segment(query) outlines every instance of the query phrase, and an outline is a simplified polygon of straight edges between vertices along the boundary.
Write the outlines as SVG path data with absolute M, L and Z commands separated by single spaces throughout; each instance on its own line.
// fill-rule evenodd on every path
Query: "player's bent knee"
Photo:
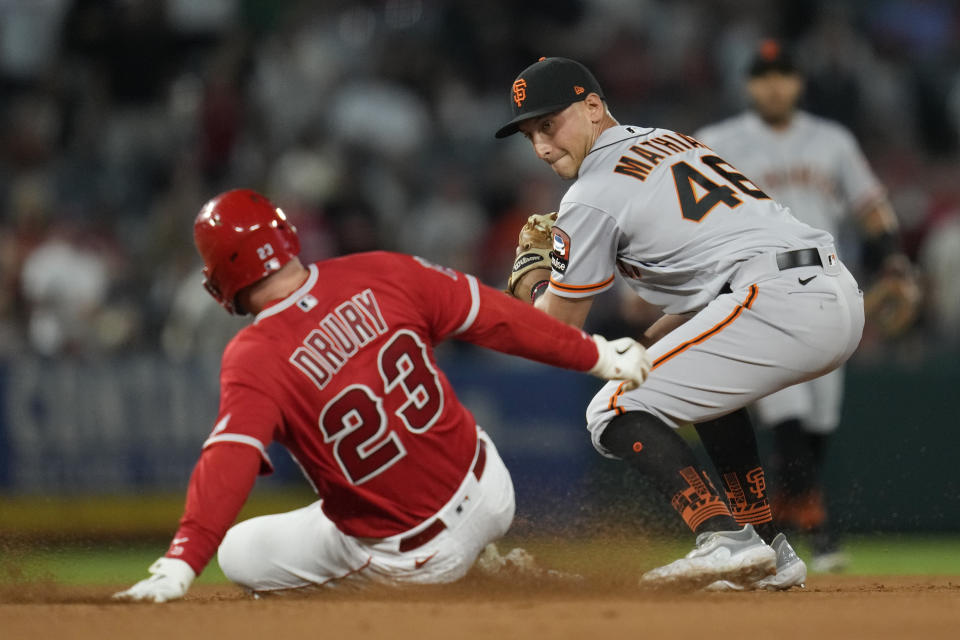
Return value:
M 228 530 L 218 549 L 218 563 L 225 576 L 232 582 L 251 589 L 256 589 L 259 581 L 258 559 L 262 556 L 264 549 L 258 547 L 256 541 L 258 534 L 256 524 L 249 520 L 237 524 Z
M 652 414 L 640 411 L 628 411 L 611 419 L 599 436 L 598 443 L 606 451 L 619 458 L 627 458 L 639 452 L 657 440 L 676 437 L 674 430 L 665 422 Z

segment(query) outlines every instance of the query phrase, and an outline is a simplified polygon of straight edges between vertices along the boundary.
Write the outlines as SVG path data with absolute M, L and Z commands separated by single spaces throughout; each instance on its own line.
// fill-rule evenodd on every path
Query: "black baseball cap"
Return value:
M 576 102 L 583 100 L 591 93 L 596 93 L 604 100 L 604 95 L 595 77 L 585 66 L 571 59 L 560 57 L 542 58 L 522 71 L 512 85 L 510 99 L 513 118 L 496 132 L 495 138 L 504 138 L 517 132 L 519 123 L 525 120 L 563 109 Z
M 777 72 L 787 74 L 796 74 L 800 73 L 792 56 L 778 40 L 772 39 L 765 39 L 759 46 L 749 69 L 749 77 L 755 77 L 762 76 L 769 72 Z

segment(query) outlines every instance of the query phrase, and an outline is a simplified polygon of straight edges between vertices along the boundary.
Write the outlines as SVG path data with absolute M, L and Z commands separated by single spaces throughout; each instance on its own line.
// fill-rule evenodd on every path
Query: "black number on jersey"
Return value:
M 716 183 L 685 161 L 679 161 L 671 167 L 682 215 L 686 219 L 699 223 L 716 205 L 723 204 L 734 210 L 743 202 L 729 185 Z M 765 200 L 770 198 L 744 175 L 738 172 L 730 165 L 717 156 L 711 155 L 698 158 L 715 173 L 735 187 L 740 192 L 758 200 Z

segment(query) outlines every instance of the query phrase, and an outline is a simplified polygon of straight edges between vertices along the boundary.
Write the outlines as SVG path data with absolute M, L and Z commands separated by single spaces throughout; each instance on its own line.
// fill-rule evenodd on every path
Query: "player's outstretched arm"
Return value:
M 181 598 L 186 594 L 194 579 L 211 559 L 229 527 L 236 519 L 256 479 L 262 460 L 256 449 L 243 444 L 219 443 L 205 449 L 192 474 L 187 494 L 186 505 L 180 526 L 166 555 L 156 560 L 148 569 L 150 576 L 113 596 L 116 600 L 161 603 Z
M 415 305 L 424 315 L 435 343 L 452 336 L 491 349 L 558 367 L 589 373 L 608 379 L 628 380 L 632 386 L 642 384 L 651 368 L 644 346 L 629 338 L 609 342 L 598 336 L 593 339 L 580 329 L 565 323 L 528 304 L 478 282 L 475 277 L 433 264 L 422 259 L 397 256 L 397 273 L 406 272 L 404 291 L 409 292 Z
M 483 285 L 479 285 L 477 292 L 478 296 L 477 315 L 470 328 L 460 334 L 460 338 L 485 347 L 558 367 L 587 372 L 602 378 L 630 381 L 631 388 L 642 383 L 649 372 L 650 364 L 645 348 L 638 342 L 630 338 L 607 341 L 601 336 L 590 337 L 580 329 L 559 320 L 538 309 Z
M 598 360 L 589 373 L 608 380 L 624 380 L 624 390 L 630 390 L 636 388 L 645 381 L 651 368 L 651 361 L 645 348 L 638 342 L 630 338 L 621 338 L 609 341 L 599 335 L 594 335 L 593 339 L 598 349 Z
M 548 289 L 533 302 L 536 308 L 565 323 L 581 329 L 585 323 L 593 304 L 594 296 L 579 298 L 568 298 L 559 296 Z

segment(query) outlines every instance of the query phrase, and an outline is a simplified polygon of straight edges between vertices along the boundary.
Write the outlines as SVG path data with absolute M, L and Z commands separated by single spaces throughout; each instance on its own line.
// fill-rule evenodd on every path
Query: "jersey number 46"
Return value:
M 716 205 L 723 204 L 733 209 L 739 206 L 743 201 L 729 185 L 716 183 L 684 160 L 671 165 L 682 217 L 699 223 Z M 732 185 L 741 193 L 758 200 L 769 200 L 768 196 L 746 177 L 716 155 L 707 155 L 698 158 L 716 174 Z

